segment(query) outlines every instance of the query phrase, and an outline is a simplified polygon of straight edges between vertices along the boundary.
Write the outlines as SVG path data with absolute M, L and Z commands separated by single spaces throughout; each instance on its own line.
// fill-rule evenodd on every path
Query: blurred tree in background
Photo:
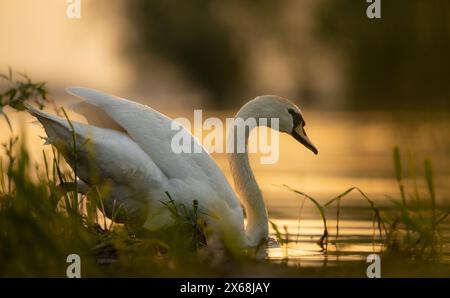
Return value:
M 323 0 L 318 8 L 318 34 L 344 55 L 346 62 L 346 78 L 349 107 L 389 109 L 393 108 L 412 109 L 423 108 L 427 109 L 450 108 L 450 0 L 409 0 L 381 1 L 381 19 L 368 19 L 365 13 L 368 4 L 364 1 Z
M 247 43 L 239 38 L 236 33 L 236 27 L 232 24 L 239 20 L 240 15 L 233 15 L 234 8 L 238 7 L 239 12 L 243 10 L 257 16 L 262 16 L 271 12 L 278 6 L 278 2 L 265 0 L 255 1 L 244 1 L 232 0 L 228 1 L 212 0 L 193 0 L 187 1 L 165 0 L 148 1 L 142 0 L 128 1 L 130 15 L 138 34 L 138 42 L 133 45 L 134 49 L 145 54 L 150 52 L 176 65 L 193 83 L 206 90 L 219 107 L 224 107 L 227 98 L 240 91 L 245 83 L 246 62 L 249 52 Z
M 230 0 L 194 0 L 186 1 L 164 0 L 135 0 L 127 2 L 127 11 L 137 37 L 132 43 L 131 50 L 142 55 L 135 55 L 138 67 L 142 67 L 145 57 L 155 56 L 173 65 L 196 86 L 205 91 L 217 107 L 229 107 L 229 98 L 247 98 L 247 85 L 251 79 L 249 59 L 260 42 L 273 39 L 282 50 L 281 56 L 285 57 L 294 81 L 308 82 L 298 86 L 298 94 L 303 100 L 316 99 L 324 85 L 316 84 L 317 80 L 325 80 L 323 75 L 311 76 L 304 64 L 295 61 L 307 61 L 319 55 L 319 59 L 339 62 L 343 67 L 336 72 L 342 79 L 337 81 L 344 91 L 345 106 L 351 108 L 390 110 L 395 109 L 449 109 L 450 91 L 450 1 L 444 0 L 381 0 L 382 19 L 369 19 L 365 14 L 369 4 L 364 0 L 264 0 L 252 1 Z M 322 52 L 316 51 L 321 45 L 337 53 L 339 58 L 320 56 Z M 299 28 L 304 28 L 305 19 L 311 35 L 306 39 Z M 336 102 L 337 95 L 332 92 L 325 95 Z M 272 91 L 258 88 L 257 93 Z M 306 13 L 302 16 L 297 13 L 302 10 Z M 273 80 L 282 79 L 274 75 Z M 312 7 L 312 13 L 305 9 Z M 310 69 L 321 65 L 316 63 Z

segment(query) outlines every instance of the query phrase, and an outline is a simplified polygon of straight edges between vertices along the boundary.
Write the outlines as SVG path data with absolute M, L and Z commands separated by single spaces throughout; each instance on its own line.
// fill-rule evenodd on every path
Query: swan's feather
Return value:
M 149 107 L 130 100 L 120 98 L 90 89 L 78 87 L 71 87 L 66 90 L 72 94 L 85 100 L 86 103 L 102 110 L 115 122 L 126 131 L 129 136 L 145 151 L 160 169 L 175 183 L 185 184 L 185 181 L 200 181 L 204 192 L 198 191 L 199 183 L 180 186 L 180 193 L 172 194 L 186 201 L 186 204 L 192 204 L 192 200 L 206 201 L 224 200 L 231 209 L 242 212 L 239 201 L 222 172 L 208 153 L 204 150 L 200 153 L 174 153 L 171 147 L 172 138 L 178 131 L 172 129 L 173 120 L 168 117 Z M 201 147 L 197 140 L 185 128 L 181 129 L 190 139 L 192 144 L 195 143 Z
M 68 163 L 74 165 L 73 142 L 73 133 L 75 134 L 76 141 L 78 174 L 79 178 L 91 184 L 103 181 L 93 181 L 93 171 L 97 171 L 102 180 L 111 180 L 116 184 L 128 185 L 137 191 L 142 191 L 143 195 L 150 189 L 150 191 L 158 189 L 164 193 L 163 187 L 167 187 L 167 179 L 161 171 L 145 153 L 125 134 L 110 129 L 100 128 L 73 121 L 70 123 L 65 119 L 36 109 L 31 106 L 27 105 L 27 110 L 41 122 L 47 134 L 47 138 L 46 142 L 55 145 L 65 158 Z M 70 124 L 74 127 L 73 132 Z M 142 199 L 146 199 L 144 195 Z
M 66 106 L 70 109 L 75 112 L 84 116 L 89 124 L 93 125 L 98 127 L 111 129 L 125 133 L 126 133 L 125 129 L 124 129 L 101 109 L 95 106 L 96 105 L 89 104 L 85 101 L 79 101 Z
M 173 120 L 149 107 L 93 90 L 84 88 L 69 88 L 67 91 L 85 100 L 72 107 L 75 111 L 84 115 L 90 124 L 72 122 L 77 143 L 77 154 L 78 177 L 89 185 L 96 183 L 91 178 L 91 169 L 94 165 L 100 172 L 98 176 L 103 180 L 110 181 L 111 190 L 105 203 L 106 213 L 110 212 L 116 202 L 126 207 L 129 213 L 146 228 L 153 230 L 173 223 L 170 213 L 160 201 L 167 201 L 166 191 L 179 205 L 192 206 L 194 200 L 198 200 L 200 211 L 212 216 L 206 218 L 209 227 L 220 229 L 223 237 L 237 238 L 245 244 L 245 239 L 243 212 L 238 199 L 224 175 L 210 155 L 204 150 L 200 153 L 187 153 L 175 154 L 171 147 L 172 139 L 175 134 L 182 133 L 199 146 L 198 142 L 186 129 L 172 130 Z M 72 130 L 67 120 L 29 107 L 30 113 L 38 118 L 45 128 L 48 138 L 48 142 L 58 147 L 62 152 L 69 164 L 74 164 L 74 157 L 72 153 Z M 92 151 L 99 153 L 92 156 Z

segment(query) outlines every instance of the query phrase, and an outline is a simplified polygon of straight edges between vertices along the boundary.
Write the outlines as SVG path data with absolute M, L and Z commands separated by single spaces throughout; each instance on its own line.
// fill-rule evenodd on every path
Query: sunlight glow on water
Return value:
M 301 220 L 299 229 L 299 221 L 291 219 L 273 219 L 282 234 L 283 239 L 287 239 L 284 233 L 284 227 L 286 227 L 288 232 L 287 238 L 289 243 L 286 246 L 272 241 L 268 248 L 268 257 L 275 262 L 286 262 L 291 265 L 322 266 L 324 262 L 332 262 L 359 261 L 365 259 L 368 254 L 380 252 L 383 247 L 378 241 L 378 234 L 375 235 L 375 243 L 373 240 L 373 227 L 372 222 L 368 221 L 348 220 L 342 220 L 339 224 L 339 237 L 337 242 L 335 237 L 336 231 L 335 227 L 336 222 L 332 220 L 328 220 L 329 231 L 330 235 L 326 253 L 318 244 L 318 241 L 323 232 L 323 224 L 322 220 Z M 275 230 L 271 228 L 270 233 L 271 237 L 275 239 L 276 235 Z
M 269 259 L 275 262 L 281 262 L 296 266 L 312 266 L 335 265 L 339 262 L 348 262 L 365 260 L 368 255 L 374 253 L 381 253 L 385 248 L 382 241 L 380 240 L 377 228 L 372 221 L 352 220 L 339 220 L 339 237 L 336 239 L 336 220 L 327 220 L 329 235 L 329 241 L 325 251 L 319 246 L 318 242 L 323 232 L 323 222 L 319 219 L 308 220 L 280 219 L 271 220 L 277 225 L 283 240 L 288 240 L 287 245 L 278 243 L 275 239 L 277 238 L 275 230 L 271 227 L 270 232 L 271 241 L 269 243 L 267 251 Z M 450 247 L 443 247 L 441 259 L 441 263 L 450 263 Z M 443 229 L 443 239 L 450 240 L 450 226 L 446 225 Z M 286 228 L 288 233 L 284 234 Z

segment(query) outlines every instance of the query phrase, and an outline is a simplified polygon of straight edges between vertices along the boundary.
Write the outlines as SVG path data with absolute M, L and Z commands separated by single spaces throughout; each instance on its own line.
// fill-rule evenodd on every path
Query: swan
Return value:
M 71 167 L 77 166 L 77 191 L 86 194 L 94 184 L 108 182 L 108 195 L 104 198 L 105 216 L 111 219 L 114 206 L 120 205 L 126 211 L 125 215 L 117 215 L 113 220 L 140 226 L 152 231 L 173 225 L 173 218 L 169 210 L 162 202 L 168 202 L 168 193 L 175 203 L 189 207 L 197 199 L 199 209 L 206 214 L 205 220 L 213 232 L 223 242 L 233 243 L 242 247 L 256 247 L 268 239 L 268 216 L 262 194 L 250 166 L 247 152 L 238 151 L 229 154 L 229 162 L 237 193 L 234 192 L 228 181 L 211 156 L 191 133 L 182 127 L 181 130 L 193 143 L 202 148 L 201 153 L 174 153 L 171 149 L 171 139 L 177 131 L 171 129 L 174 120 L 147 106 L 91 89 L 79 87 L 70 87 L 65 91 L 81 99 L 70 108 L 85 117 L 88 124 L 68 120 L 27 105 L 28 112 L 38 119 L 47 134 L 46 143 L 54 145 Z M 244 120 L 254 118 L 258 123 L 245 129 L 245 146 L 247 146 L 250 131 L 258 125 L 260 119 L 279 118 L 277 130 L 288 134 L 317 155 L 318 151 L 305 132 L 305 122 L 300 109 L 289 100 L 273 95 L 263 95 L 249 101 L 237 112 L 235 118 Z M 237 121 L 229 131 L 229 135 L 236 137 L 241 122 Z M 77 153 L 73 152 L 73 134 L 75 134 Z M 244 224 L 244 207 L 248 223 Z M 267 126 L 271 127 L 270 121 Z

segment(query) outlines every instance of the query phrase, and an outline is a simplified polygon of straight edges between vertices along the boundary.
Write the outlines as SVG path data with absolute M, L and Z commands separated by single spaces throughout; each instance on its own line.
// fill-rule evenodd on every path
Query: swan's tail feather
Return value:
M 51 144 L 55 144 L 59 140 L 70 140 L 72 133 L 70 126 L 67 120 L 51 114 L 45 112 L 37 109 L 27 104 L 26 107 L 29 113 L 35 117 L 36 117 L 38 121 L 42 124 L 47 134 L 46 142 Z
M 26 108 L 30 114 L 37 118 L 38 121 L 42 124 L 47 135 L 45 139 L 45 144 L 49 144 L 54 145 L 64 158 L 73 169 L 76 163 L 77 167 L 77 173 L 78 177 L 87 183 L 94 183 L 97 176 L 93 175 L 99 171 L 96 163 L 95 162 L 95 154 L 92 142 L 92 130 L 95 129 L 81 123 L 73 121 L 68 121 L 67 119 L 56 116 L 37 109 L 27 104 Z M 74 136 L 76 141 L 74 146 Z
M 77 122 L 70 122 L 66 119 L 45 112 L 37 109 L 27 103 L 26 108 L 30 114 L 37 118 L 37 119 L 43 126 L 47 136 L 43 138 L 45 141 L 44 145 L 52 144 L 64 155 L 69 163 L 74 163 L 73 136 L 75 136 L 77 151 L 89 140 L 85 125 Z

